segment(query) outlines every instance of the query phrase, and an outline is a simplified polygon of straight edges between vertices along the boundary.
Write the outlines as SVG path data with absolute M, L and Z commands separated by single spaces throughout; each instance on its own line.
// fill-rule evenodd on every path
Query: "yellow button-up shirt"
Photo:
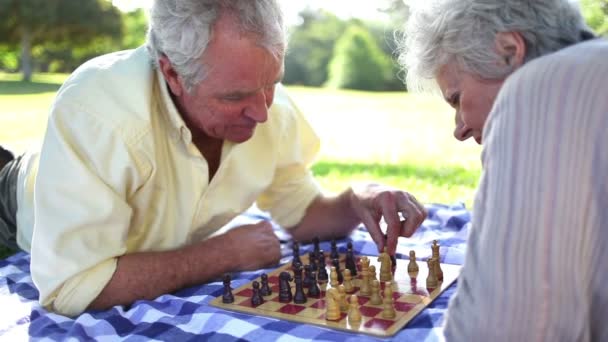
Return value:
M 18 197 L 21 202 L 18 214 L 19 244 L 27 250 L 31 242 L 31 270 L 33 281 L 39 290 L 41 304 L 55 311 L 68 315 L 80 314 L 94 300 L 112 277 L 119 256 L 133 252 L 170 250 L 207 238 L 256 202 L 259 207 L 270 212 L 274 220 L 284 227 L 294 226 L 301 220 L 308 206 L 321 191 L 308 168 L 319 150 L 319 140 L 303 116 L 281 86 L 277 86 L 275 98 L 266 123 L 258 125 L 252 139 L 240 144 L 224 142 L 219 169 L 210 183 L 207 163 L 191 140 L 191 134 L 172 101 L 161 73 L 153 68 L 145 47 L 95 58 L 79 68 L 60 89 L 52 108 L 39 160 L 19 177 L 23 185 Z M 27 190 L 33 188 L 33 197 Z

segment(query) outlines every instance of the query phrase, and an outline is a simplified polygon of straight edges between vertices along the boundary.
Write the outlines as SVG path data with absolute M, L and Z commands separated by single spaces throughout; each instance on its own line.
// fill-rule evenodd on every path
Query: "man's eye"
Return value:
M 228 96 L 224 96 L 223 99 L 229 101 L 239 101 L 243 99 L 243 96 L 239 95 L 226 95 Z

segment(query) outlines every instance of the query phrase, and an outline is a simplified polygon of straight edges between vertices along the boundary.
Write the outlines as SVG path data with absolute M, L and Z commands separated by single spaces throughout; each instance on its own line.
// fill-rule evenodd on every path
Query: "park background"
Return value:
M 402 188 L 412 193 L 423 203 L 465 204 L 470 209 L 481 171 L 480 158 L 481 148 L 471 141 L 459 142 L 452 137 L 453 111 L 436 95 L 408 93 L 402 81 L 403 75 L 396 63 L 394 36 L 407 20 L 407 8 L 401 0 L 330 0 L 280 0 L 285 8 L 290 35 L 284 83 L 323 141 L 321 154 L 312 170 L 325 189 L 336 193 L 354 182 L 372 180 Z M 0 144 L 18 153 L 38 148 L 44 133 L 48 112 L 55 93 L 69 74 L 84 61 L 105 53 L 137 47 L 144 43 L 147 24 L 146 9 L 151 0 L 2 0 L 0 4 Z M 608 34 L 608 0 L 581 0 L 580 5 L 588 23 L 598 34 Z M 0 249 L 0 258 L 9 252 Z

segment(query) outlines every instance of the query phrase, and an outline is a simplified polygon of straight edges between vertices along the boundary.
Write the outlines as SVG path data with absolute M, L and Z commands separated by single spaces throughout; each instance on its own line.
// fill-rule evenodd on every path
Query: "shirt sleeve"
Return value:
M 458 289 L 449 306 L 445 330 L 448 341 L 483 341 L 496 340 L 513 341 L 532 340 L 551 341 L 596 340 L 598 327 L 605 325 L 598 317 L 606 317 L 606 263 L 599 264 L 606 256 L 608 205 L 608 160 L 605 149 L 608 145 L 606 112 L 608 100 L 605 94 L 608 65 L 604 62 L 603 73 L 597 70 L 598 61 L 578 62 L 586 53 L 578 53 L 573 56 L 557 56 L 531 62 L 507 80 L 500 93 L 484 129 L 483 174 L 475 201 L 472 225 L 465 262 L 458 284 Z
M 125 140 L 124 136 L 138 136 L 121 133 L 129 128 L 115 126 L 96 111 L 103 107 L 82 106 L 74 102 L 58 98 L 52 110 L 42 148 L 34 196 L 35 213 L 31 255 L 31 267 L 32 279 L 40 293 L 40 304 L 61 314 L 72 316 L 81 313 L 95 299 L 111 278 L 115 270 L 117 257 L 126 252 L 126 239 L 133 211 L 127 202 L 128 196 L 136 191 L 142 181 L 142 177 L 149 171 L 129 147 L 136 142 Z
M 261 195 L 257 200 L 257 204 L 260 209 L 269 211 L 273 219 L 284 228 L 288 228 L 296 226 L 304 216 L 309 205 L 321 192 L 320 188 L 313 176 L 310 167 L 319 152 L 320 144 L 319 139 L 302 113 L 285 91 L 282 86 L 278 86 L 273 107 L 274 115 L 281 115 L 283 123 L 279 140 L 279 154 L 277 166 L 272 183 Z

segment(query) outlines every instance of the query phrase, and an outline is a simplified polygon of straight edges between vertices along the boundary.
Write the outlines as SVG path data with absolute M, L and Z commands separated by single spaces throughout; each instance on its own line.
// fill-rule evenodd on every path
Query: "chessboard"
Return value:
M 383 304 L 374 305 L 370 303 L 370 295 L 361 295 L 361 262 L 362 256 L 355 257 L 358 273 L 352 280 L 354 293 L 349 293 L 348 298 L 352 294 L 357 295 L 361 320 L 352 324 L 347 318 L 347 311 L 343 307 L 337 320 L 327 320 L 326 292 L 331 286 L 329 282 L 319 283 L 321 293 L 318 299 L 308 296 L 305 303 L 301 304 L 289 303 L 282 303 L 279 299 L 279 274 L 286 271 L 292 273 L 292 263 L 285 264 L 265 276 L 272 293 L 264 298 L 263 303 L 256 306 L 252 305 L 253 286 L 254 281 L 261 283 L 260 277 L 232 291 L 234 300 L 231 304 L 222 303 L 222 295 L 212 300 L 211 305 L 228 310 L 308 324 L 356 333 L 361 333 L 375 336 L 386 337 L 394 335 L 404 327 L 448 287 L 455 281 L 459 274 L 461 265 L 440 264 L 443 274 L 443 281 L 439 281 L 435 288 L 427 288 L 428 265 L 426 261 L 418 261 L 419 270 L 416 278 L 411 278 L 408 269 L 409 260 L 396 259 L 396 264 L 392 268 L 393 272 L 391 284 L 393 291 L 394 318 L 383 318 Z M 376 269 L 380 270 L 381 264 L 377 257 L 366 257 Z M 341 269 L 345 267 L 345 254 L 339 254 Z M 387 283 L 380 281 L 380 287 L 383 294 Z M 302 263 L 308 263 L 308 256 L 301 256 Z M 327 261 L 325 266 L 328 273 L 332 264 Z

